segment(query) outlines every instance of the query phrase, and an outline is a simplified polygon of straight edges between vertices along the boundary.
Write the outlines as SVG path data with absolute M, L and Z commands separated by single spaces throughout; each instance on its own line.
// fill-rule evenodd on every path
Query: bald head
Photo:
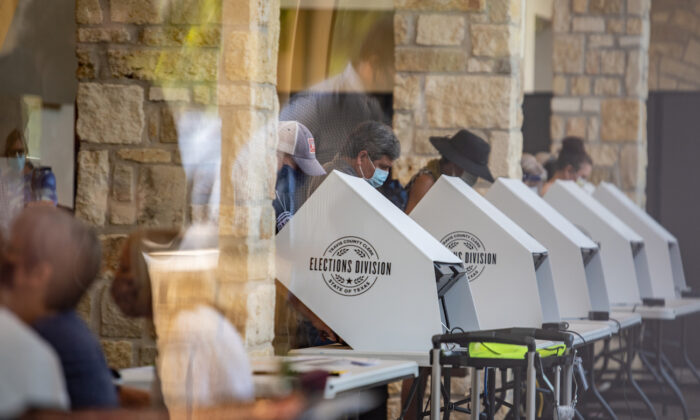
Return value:
M 93 230 L 64 211 L 51 207 L 40 207 L 26 208 L 13 224 L 10 241 L 10 245 L 21 258 L 21 263 L 27 271 L 35 267 L 47 267 L 49 275 L 45 301 L 46 308 L 53 311 L 62 311 L 75 308 L 82 296 L 94 281 L 99 272 L 101 259 L 101 248 L 99 240 Z

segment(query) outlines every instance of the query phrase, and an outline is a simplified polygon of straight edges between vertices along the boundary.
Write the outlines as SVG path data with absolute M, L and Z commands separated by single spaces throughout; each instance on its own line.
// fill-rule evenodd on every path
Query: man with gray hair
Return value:
M 383 185 L 387 178 L 394 161 L 400 156 L 400 144 L 392 130 L 388 125 L 377 121 L 366 121 L 356 126 L 349 135 L 339 152 L 332 161 L 323 166 L 328 175 L 334 170 L 365 179 L 372 187 L 377 188 Z M 325 176 L 314 177 L 309 190 L 309 197 L 324 180 Z
M 118 402 L 116 390 L 98 340 L 75 311 L 79 301 L 98 275 L 101 262 L 101 247 L 95 231 L 63 210 L 42 206 L 25 209 L 14 222 L 6 249 L 2 272 L 3 282 L 1 291 L 4 306 L 27 324 L 33 326 L 36 331 L 53 349 L 59 357 L 72 409 L 99 408 L 117 408 Z

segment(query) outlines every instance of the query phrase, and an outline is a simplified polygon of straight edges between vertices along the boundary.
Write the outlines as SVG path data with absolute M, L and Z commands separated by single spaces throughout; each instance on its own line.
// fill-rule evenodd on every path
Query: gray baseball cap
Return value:
M 279 124 L 278 134 L 279 138 L 277 150 L 291 155 L 294 161 L 305 174 L 312 176 L 326 175 L 326 172 L 316 158 L 314 138 L 306 126 L 296 121 L 281 121 Z

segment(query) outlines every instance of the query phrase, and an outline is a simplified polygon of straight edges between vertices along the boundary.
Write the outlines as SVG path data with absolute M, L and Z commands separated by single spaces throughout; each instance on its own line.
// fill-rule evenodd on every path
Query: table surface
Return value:
M 601 321 L 585 319 L 570 319 L 565 321 L 571 323 L 584 324 L 588 323 L 596 325 L 600 325 L 602 323 L 609 326 L 612 330 L 612 334 L 618 333 L 620 329 L 625 329 L 633 326 L 638 325 L 642 322 L 642 315 L 638 313 L 626 312 L 610 312 L 608 321 Z
M 326 383 L 324 394 L 325 399 L 331 399 L 340 393 L 357 391 L 385 384 L 406 378 L 418 376 L 418 364 L 414 361 L 397 360 L 361 357 L 352 357 L 336 353 L 335 354 L 304 355 L 265 357 L 250 358 L 254 373 L 254 378 L 261 376 L 270 376 L 264 373 L 274 373 L 280 362 L 289 362 L 293 370 L 300 372 L 305 372 L 313 370 L 323 370 L 331 373 Z
M 422 352 L 398 352 L 368 351 L 354 350 L 348 346 L 339 344 L 333 344 L 329 345 L 290 350 L 290 356 L 298 356 L 302 355 L 307 356 L 313 355 L 324 356 L 347 357 L 354 357 L 385 360 L 391 360 L 413 362 L 422 367 L 430 366 L 429 359 L 430 359 L 428 351 Z
M 278 371 L 279 364 L 283 361 L 289 362 L 294 370 L 301 372 L 313 370 L 324 370 L 335 373 L 328 378 L 324 392 L 324 398 L 331 399 L 340 393 L 359 390 L 409 377 L 418 377 L 418 364 L 412 361 L 408 361 L 367 358 L 348 357 L 344 355 L 335 354 L 318 356 L 262 357 L 251 357 L 251 363 L 254 373 L 254 381 L 256 388 L 256 395 L 265 394 L 261 390 L 276 386 L 270 384 L 271 380 L 279 382 L 279 376 L 269 375 Z M 120 385 L 151 392 L 155 376 L 155 366 L 141 366 L 143 367 L 128 368 L 120 370 L 121 378 Z
M 567 321 L 569 324 L 569 331 L 575 331 L 583 337 L 574 334 L 574 347 L 576 347 L 594 342 L 604 338 L 610 337 L 613 333 L 613 329 L 607 321 L 598 321 L 597 323 L 591 322 Z
M 290 355 L 318 355 L 329 356 L 352 357 L 386 360 L 409 361 L 415 362 L 420 367 L 430 367 L 430 357 L 428 351 L 422 352 L 384 352 L 355 350 L 347 346 L 336 344 L 331 345 L 291 350 Z M 555 342 L 543 340 L 536 340 L 537 348 L 540 349 L 553 346 Z
M 153 383 L 155 379 L 155 369 L 153 365 L 145 366 L 126 368 L 119 371 L 121 377 L 120 384 L 126 387 L 130 387 L 149 392 L 152 391 Z
M 679 298 L 677 299 L 667 299 L 664 306 L 646 306 L 642 304 L 625 304 L 612 306 L 614 310 L 620 312 L 629 312 L 641 314 L 642 319 L 655 320 L 672 320 L 687 315 L 700 312 L 700 299 L 688 298 Z

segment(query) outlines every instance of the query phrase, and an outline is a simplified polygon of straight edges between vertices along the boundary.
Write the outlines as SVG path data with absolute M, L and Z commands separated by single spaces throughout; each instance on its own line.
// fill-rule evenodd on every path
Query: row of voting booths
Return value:
M 414 361 L 420 368 L 418 377 L 403 385 L 410 388 L 402 408 L 401 418 L 414 409 L 418 417 L 448 418 L 451 412 L 470 413 L 471 418 L 492 418 L 499 409 L 508 410 L 513 418 L 570 418 L 596 412 L 616 419 L 611 403 L 620 389 L 652 418 L 659 418 L 652 400 L 673 398 L 688 418 L 685 402 L 663 348 L 663 325 L 700 310 L 700 301 L 688 297 L 677 240 L 615 187 L 604 182 L 591 194 L 572 182 L 557 181 L 543 199 L 518 180 L 498 179 L 483 197 L 459 178 L 442 175 L 408 216 L 362 179 L 333 171 L 276 237 L 278 280 L 343 340 L 344 344 L 298 349 L 295 354 Z M 466 369 L 470 375 L 469 395 L 452 396 L 450 378 Z M 662 385 L 663 395 L 648 395 L 647 378 Z M 698 374 L 683 348 L 684 359 L 693 373 Z M 606 394 L 598 388 L 602 381 L 611 382 Z M 432 375 L 430 392 L 426 391 L 427 377 Z M 643 372 L 632 362 L 641 359 Z M 424 393 L 430 404 L 423 404 Z

